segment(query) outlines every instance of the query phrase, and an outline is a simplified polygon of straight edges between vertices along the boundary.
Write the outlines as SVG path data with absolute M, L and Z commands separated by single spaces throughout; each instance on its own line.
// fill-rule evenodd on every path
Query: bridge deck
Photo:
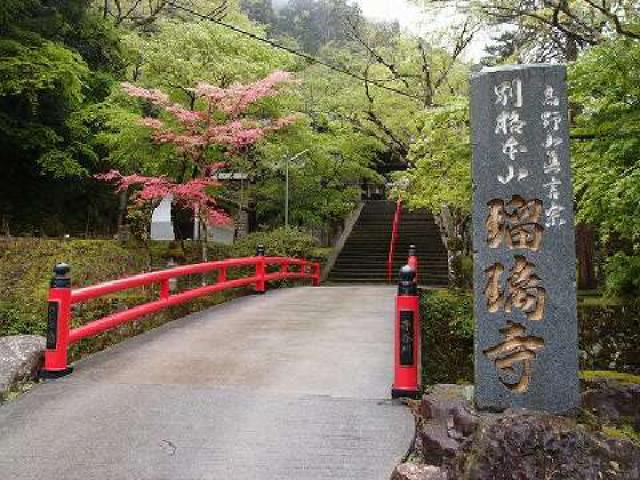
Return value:
M 79 362 L 72 376 L 38 386 L 18 400 L 0 407 L 0 476 L 4 479 L 83 479 L 180 480 L 241 478 L 245 480 L 387 479 L 396 460 L 406 451 L 414 430 L 408 409 L 387 401 L 392 374 L 392 317 L 394 294 L 393 288 L 359 286 L 286 289 L 241 299 L 171 323 Z

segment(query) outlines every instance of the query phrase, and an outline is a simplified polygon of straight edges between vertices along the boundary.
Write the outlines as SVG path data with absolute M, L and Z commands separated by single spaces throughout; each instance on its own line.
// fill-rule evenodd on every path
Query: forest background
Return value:
M 470 250 L 469 221 L 471 198 L 468 96 L 468 78 L 473 67 L 463 53 L 478 32 L 498 31 L 481 63 L 566 62 L 570 67 L 573 154 L 581 286 L 588 289 L 603 281 L 612 295 L 635 296 L 640 289 L 640 16 L 637 3 L 630 0 L 547 0 L 541 3 L 504 0 L 458 2 L 458 15 L 443 32 L 422 38 L 404 30 L 396 23 L 374 23 L 364 18 L 359 8 L 344 0 L 292 0 L 276 9 L 270 0 L 6 0 L 0 6 L 0 140 L 3 182 L 0 191 L 0 228 L 3 235 L 26 236 L 112 237 L 125 225 L 144 238 L 152 204 L 131 203 L 131 190 L 114 194 L 114 187 L 94 177 L 117 168 L 121 173 L 168 178 L 179 184 L 205 176 L 207 166 L 189 159 L 177 145 L 159 144 L 141 117 L 163 119 L 164 112 L 150 101 L 126 95 L 122 82 L 165 93 L 172 102 L 196 113 L 206 108 L 194 91 L 201 81 L 221 89 L 260 81 L 276 71 L 292 72 L 297 81 L 250 106 L 245 116 L 260 125 L 293 115 L 297 120 L 236 152 L 213 144 L 204 154 L 209 165 L 224 163 L 228 170 L 247 173 L 247 185 L 219 184 L 209 192 L 225 212 L 245 211 L 253 231 L 283 225 L 284 158 L 306 150 L 301 162 L 291 165 L 291 224 L 311 231 L 341 221 L 359 202 L 362 184 L 394 180 L 395 194 L 414 207 L 428 207 L 435 213 L 452 263 L 461 272 Z M 442 2 L 414 1 L 429 16 Z

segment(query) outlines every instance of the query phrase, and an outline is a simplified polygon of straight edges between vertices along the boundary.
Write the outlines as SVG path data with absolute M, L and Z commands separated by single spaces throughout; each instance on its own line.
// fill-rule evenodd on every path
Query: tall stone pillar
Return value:
M 568 109 L 565 66 L 556 65 L 521 65 L 485 69 L 472 77 L 473 213 L 474 238 L 475 348 L 475 402 L 480 409 L 499 410 L 517 407 L 560 413 L 573 411 L 579 404 L 576 292 L 576 268 L 572 184 L 569 158 Z

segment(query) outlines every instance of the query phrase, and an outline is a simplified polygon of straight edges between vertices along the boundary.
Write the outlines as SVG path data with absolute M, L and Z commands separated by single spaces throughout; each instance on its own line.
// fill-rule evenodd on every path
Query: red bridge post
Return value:
M 321 282 L 321 267 L 320 263 L 316 263 L 312 266 L 313 270 L 312 285 L 318 287 L 316 286 L 320 286 Z
M 266 285 L 265 276 L 266 272 L 265 257 L 265 246 L 261 244 L 257 246 L 256 256 L 259 260 L 256 264 L 255 274 L 256 278 L 256 282 L 255 291 L 261 294 L 266 292 Z
M 72 368 L 68 367 L 67 356 L 71 316 L 71 280 L 69 275 L 70 267 L 64 263 L 58 263 L 54 269 L 54 276 L 51 281 L 48 299 L 48 311 L 46 345 L 44 367 L 39 374 L 43 378 L 57 378 L 71 373 Z
M 394 380 L 392 387 L 392 398 L 406 397 L 411 398 L 418 398 L 420 391 L 419 369 L 420 357 L 420 333 L 419 300 L 416 278 L 416 272 L 409 264 L 400 269 L 400 280 L 396 302 Z

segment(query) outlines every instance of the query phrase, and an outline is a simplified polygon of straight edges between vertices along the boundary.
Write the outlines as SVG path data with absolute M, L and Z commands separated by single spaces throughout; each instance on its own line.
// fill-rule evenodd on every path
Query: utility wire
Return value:
M 302 58 L 312 63 L 321 65 L 331 70 L 351 77 L 363 82 L 368 83 L 377 87 L 414 100 L 423 101 L 421 97 L 409 93 L 396 88 L 385 85 L 379 81 L 368 79 L 361 75 L 325 61 L 313 56 L 278 43 L 274 41 L 244 30 L 238 27 L 211 16 L 199 13 L 189 7 L 184 6 L 177 3 L 173 0 L 168 0 L 167 4 L 175 9 L 183 11 L 201 19 L 210 21 L 235 32 L 289 53 Z

